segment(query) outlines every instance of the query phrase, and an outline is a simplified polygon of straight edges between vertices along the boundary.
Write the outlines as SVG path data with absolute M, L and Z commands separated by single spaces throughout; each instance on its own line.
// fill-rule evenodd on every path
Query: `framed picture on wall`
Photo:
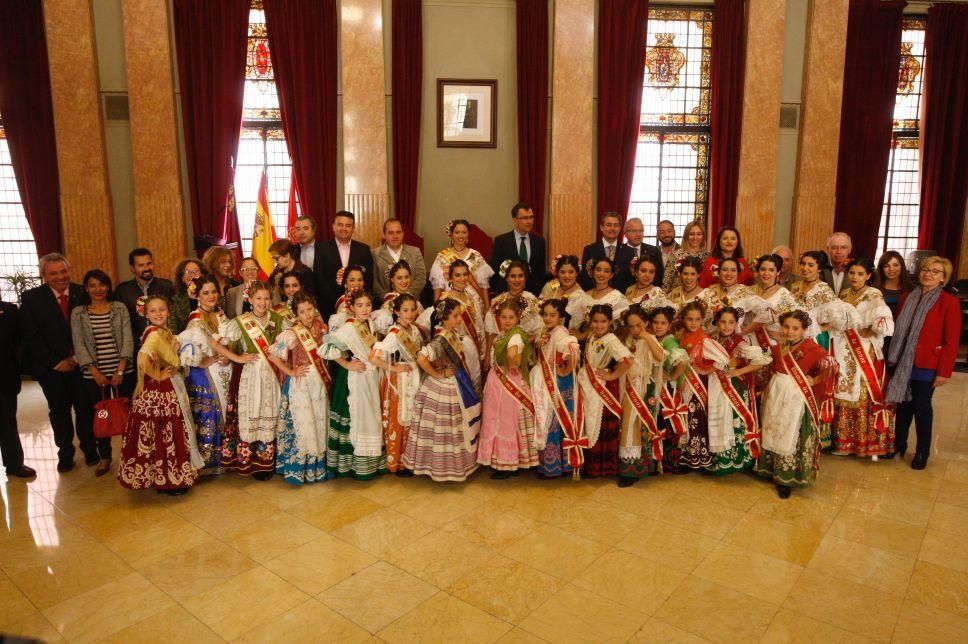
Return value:
M 482 148 L 495 148 L 497 127 L 497 80 L 437 79 L 437 147 Z

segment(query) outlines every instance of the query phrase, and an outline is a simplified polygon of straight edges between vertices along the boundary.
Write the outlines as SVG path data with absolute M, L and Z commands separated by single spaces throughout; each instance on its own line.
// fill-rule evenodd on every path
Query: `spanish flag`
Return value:
M 276 240 L 276 236 L 272 221 L 269 205 L 266 174 L 263 172 L 260 183 L 257 201 L 252 242 L 252 257 L 258 262 L 260 269 L 259 280 L 266 280 L 276 266 L 269 252 L 269 246 Z

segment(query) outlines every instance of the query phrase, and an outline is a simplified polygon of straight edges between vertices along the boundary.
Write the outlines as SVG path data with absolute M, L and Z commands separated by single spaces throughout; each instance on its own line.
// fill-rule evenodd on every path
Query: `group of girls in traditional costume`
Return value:
M 746 262 L 728 255 L 717 259 L 715 283 L 700 287 L 703 257 L 686 253 L 675 262 L 676 286 L 667 291 L 652 283 L 658 268 L 651 257 L 636 258 L 629 269 L 636 282 L 623 294 L 609 285 L 617 271 L 611 259 L 596 259 L 590 266 L 594 286 L 587 292 L 578 287 L 579 260 L 571 254 L 554 258 L 555 279 L 544 287 L 541 300 L 525 290 L 529 265 L 515 259 L 499 267 L 508 289 L 490 301 L 485 287 L 492 270 L 466 243 L 470 225 L 458 219 L 448 229 L 453 245 L 437 256 L 431 275 L 437 304 L 425 310 L 409 292 L 410 266 L 402 260 L 387 271 L 392 290 L 380 303 L 364 290 L 364 269 L 349 265 L 338 277 L 345 290 L 327 324 L 295 274 L 284 274 L 276 292 L 256 281 L 247 290 L 248 312 L 228 321 L 219 309 L 217 284 L 205 276 L 192 282 L 198 305 L 177 339 L 167 330 L 168 306 L 163 298 L 148 298 L 149 322 L 138 358 L 139 382 L 118 476 L 126 486 L 183 493 L 201 473 L 230 469 L 265 480 L 277 472 L 289 483 L 308 483 L 347 475 L 364 481 L 385 472 L 461 482 L 483 465 L 499 480 L 533 468 L 539 477 L 616 477 L 622 488 L 650 475 L 697 471 L 720 475 L 750 470 L 775 481 L 781 497 L 817 478 L 820 450 L 832 440 L 835 455 L 886 456 L 893 452 L 893 418 L 884 401 L 883 340 L 893 332 L 892 316 L 879 291 L 867 285 L 874 267 L 864 259 L 849 263 L 846 289 L 837 297 L 819 278 L 826 258 L 815 252 L 800 257 L 801 280 L 791 292 L 776 282 L 783 260 L 770 254 L 751 263 L 755 285 L 739 284 Z

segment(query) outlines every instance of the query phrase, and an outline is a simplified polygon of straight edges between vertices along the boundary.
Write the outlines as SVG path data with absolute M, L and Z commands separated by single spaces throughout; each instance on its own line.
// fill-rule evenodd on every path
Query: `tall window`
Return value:
M 258 191 L 262 172 L 266 172 L 269 201 L 277 236 L 285 238 L 292 165 L 282 125 L 278 95 L 276 88 L 262 0 L 252 0 L 250 8 L 243 115 L 235 177 L 236 206 L 244 254 L 250 254 Z
M 924 43 L 926 22 L 924 18 L 906 18 L 902 21 L 901 58 L 894 112 L 893 131 L 882 213 L 878 234 L 877 257 L 887 250 L 896 250 L 906 257 L 908 253 L 917 249 L 920 208 L 920 122 L 923 73 L 925 57 Z
M 713 13 L 708 8 L 656 7 L 649 10 L 647 45 L 639 137 L 629 214 L 640 217 L 648 230 L 663 219 L 672 220 L 679 235 L 692 219 L 705 218 L 708 200 L 710 121 L 710 74 Z
M 31 276 L 37 274 L 37 258 L 35 242 L 26 218 L 16 180 L 3 124 L 0 119 L 0 291 L 5 302 L 17 302 L 17 296 L 10 282 L 7 278 L 15 273 L 24 272 Z

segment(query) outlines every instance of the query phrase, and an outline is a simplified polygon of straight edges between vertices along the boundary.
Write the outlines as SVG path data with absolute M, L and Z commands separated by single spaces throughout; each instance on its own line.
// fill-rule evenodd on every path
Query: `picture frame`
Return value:
M 468 148 L 496 148 L 497 138 L 497 79 L 464 79 L 438 78 L 437 83 L 437 147 Z

